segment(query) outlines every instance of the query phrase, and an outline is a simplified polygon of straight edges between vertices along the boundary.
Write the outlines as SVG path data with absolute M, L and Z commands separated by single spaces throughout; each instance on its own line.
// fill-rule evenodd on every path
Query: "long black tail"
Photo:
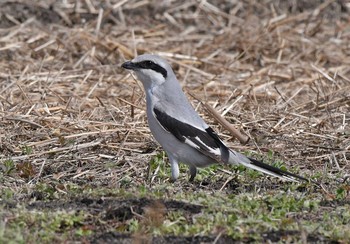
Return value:
M 262 168 L 271 172 L 272 172 L 280 177 L 284 178 L 285 180 L 286 178 L 288 179 L 292 177 L 292 180 L 295 181 L 294 179 L 298 179 L 304 181 L 309 182 L 309 180 L 303 177 L 296 174 L 285 171 L 270 165 L 264 163 L 249 157 L 247 158 L 252 162 L 250 163 L 260 168 Z
M 310 182 L 310 180 L 296 174 L 291 173 L 272 166 L 251 158 L 249 158 L 239 153 L 232 150 L 230 150 L 229 163 L 234 164 L 241 164 L 247 167 L 261 172 L 273 176 L 286 180 L 297 182 L 301 181 Z

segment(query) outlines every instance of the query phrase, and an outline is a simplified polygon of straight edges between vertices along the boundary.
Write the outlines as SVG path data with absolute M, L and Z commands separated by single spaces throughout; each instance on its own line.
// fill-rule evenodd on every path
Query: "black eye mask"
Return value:
M 165 69 L 159 65 L 155 63 L 154 62 L 149 60 L 144 60 L 146 61 L 142 61 L 134 64 L 139 68 L 142 69 L 150 69 L 155 71 L 161 74 L 165 78 L 167 78 L 167 73 L 166 69 Z

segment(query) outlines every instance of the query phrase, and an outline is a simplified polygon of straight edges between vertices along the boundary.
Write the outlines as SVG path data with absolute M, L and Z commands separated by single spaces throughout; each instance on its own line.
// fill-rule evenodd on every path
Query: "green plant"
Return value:
M 3 164 L 4 166 L 4 174 L 6 175 L 10 175 L 13 171 L 16 168 L 14 163 L 12 159 L 8 159 L 6 160 L 5 160 Z
M 32 154 L 33 150 L 33 148 L 29 146 L 25 145 L 22 149 L 22 152 L 27 155 L 28 155 Z

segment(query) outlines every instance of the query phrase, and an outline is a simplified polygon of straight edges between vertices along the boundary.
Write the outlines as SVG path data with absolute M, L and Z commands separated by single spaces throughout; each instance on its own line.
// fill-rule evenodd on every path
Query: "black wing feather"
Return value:
M 228 162 L 229 154 L 229 150 L 223 143 L 213 129 L 209 127 L 204 131 L 176 119 L 170 116 L 164 112 L 154 107 L 154 113 L 157 119 L 162 126 L 179 140 L 182 142 L 186 142 L 186 139 L 191 140 L 191 142 L 198 146 L 198 150 L 204 154 L 216 160 L 222 161 L 226 163 Z M 215 150 L 220 148 L 221 156 L 218 160 L 217 155 L 215 155 L 208 151 L 208 148 Z M 200 141 L 197 140 L 196 137 L 200 139 Z

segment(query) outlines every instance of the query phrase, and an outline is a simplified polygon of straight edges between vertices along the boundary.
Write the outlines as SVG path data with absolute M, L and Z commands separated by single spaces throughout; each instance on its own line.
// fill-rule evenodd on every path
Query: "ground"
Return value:
M 33 4 L 20 0 L 4 0 L 0 5 L 0 243 L 29 243 L 67 242 L 100 243 L 186 243 L 287 242 L 350 243 L 350 185 L 350 136 L 349 122 L 350 106 L 350 4 L 346 1 L 279 1 L 275 0 L 251 1 L 99 1 L 95 0 L 37 1 Z M 119 66 L 125 61 L 143 53 L 157 53 L 169 61 L 190 101 L 205 120 L 215 129 L 230 148 L 273 165 L 311 179 L 318 184 L 285 182 L 238 166 L 216 165 L 200 170 L 194 182 L 188 182 L 188 168 L 182 164 L 180 178 L 174 184 L 170 180 L 170 168 L 165 154 L 149 133 L 145 111 L 145 97 L 141 86 L 132 75 Z M 203 102 L 210 105 L 232 124 L 250 137 L 250 141 L 243 146 L 204 109 Z

